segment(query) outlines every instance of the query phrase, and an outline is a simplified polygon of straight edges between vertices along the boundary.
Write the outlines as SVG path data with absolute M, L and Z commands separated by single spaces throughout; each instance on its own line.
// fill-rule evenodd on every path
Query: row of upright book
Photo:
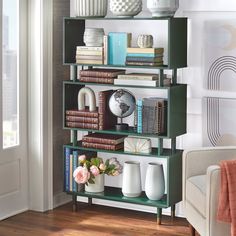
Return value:
M 162 66 L 163 62 L 164 48 L 160 47 L 152 48 L 145 48 L 131 47 L 132 34 L 123 32 L 111 32 L 104 36 L 103 46 L 99 47 L 87 46 L 76 46 L 76 54 L 75 56 L 76 62 L 78 64 L 109 65 L 118 65 L 123 66 L 127 65 L 134 66 Z
M 138 99 L 136 105 L 137 109 L 136 110 L 136 117 L 137 133 L 156 134 L 160 135 L 166 133 L 167 127 L 167 103 L 168 102 L 163 99 L 154 97 L 152 97 L 148 98 Z

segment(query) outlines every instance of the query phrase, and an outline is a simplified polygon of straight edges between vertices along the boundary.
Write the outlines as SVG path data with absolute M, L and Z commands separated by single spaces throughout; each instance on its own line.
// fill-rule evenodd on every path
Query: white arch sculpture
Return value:
M 89 100 L 89 111 L 96 111 L 96 99 L 95 94 L 93 90 L 87 87 L 85 87 L 81 89 L 80 90 L 78 93 L 78 110 L 84 110 L 85 108 L 85 97 L 87 96 Z

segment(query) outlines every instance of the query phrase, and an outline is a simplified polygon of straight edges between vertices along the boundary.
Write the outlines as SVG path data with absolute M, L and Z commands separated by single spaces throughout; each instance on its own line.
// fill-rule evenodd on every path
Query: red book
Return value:
M 116 145 L 104 144 L 96 143 L 82 142 L 82 146 L 88 148 L 101 149 L 114 151 L 119 150 L 124 148 L 124 143 L 121 143 Z
M 125 70 L 117 69 L 109 69 L 97 68 L 93 68 L 95 69 L 80 70 L 80 77 L 96 77 L 111 78 L 115 78 L 120 74 L 125 74 Z
M 90 129 L 98 130 L 98 124 L 87 123 L 71 122 L 66 122 L 66 126 L 68 127 L 75 128 Z
M 83 142 L 106 144 L 115 145 L 119 144 L 124 142 L 125 137 L 127 137 L 128 136 L 120 135 L 108 134 L 96 133 L 92 133 L 94 134 L 85 135 L 82 139 Z
M 81 116 L 82 117 L 78 116 L 72 116 L 66 115 L 66 121 L 76 122 L 83 123 L 87 123 L 98 124 L 98 118 L 89 117 L 85 117 Z
M 86 107 L 85 110 L 80 110 L 76 109 L 70 110 L 66 110 L 66 115 L 74 116 L 89 117 L 94 117 L 94 118 L 98 117 L 98 111 L 94 111 L 92 112 L 88 110 L 90 109 Z
M 96 77 L 80 77 L 79 81 L 81 82 L 100 83 L 110 84 L 114 84 L 114 78 L 110 78 Z

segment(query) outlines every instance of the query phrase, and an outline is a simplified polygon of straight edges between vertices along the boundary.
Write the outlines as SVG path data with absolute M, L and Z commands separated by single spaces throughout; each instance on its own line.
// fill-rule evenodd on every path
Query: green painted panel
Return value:
M 168 116 L 167 127 L 168 131 L 167 136 L 171 138 L 173 138 L 186 133 L 186 118 L 187 100 L 186 95 L 187 97 L 187 85 L 183 84 L 180 86 L 172 86 L 168 92 L 169 92 L 168 99 Z
M 63 62 L 66 63 L 75 63 L 76 47 L 77 46 L 81 46 L 85 45 L 83 41 L 83 36 L 85 28 L 85 21 L 81 19 L 82 20 L 76 20 L 69 18 L 64 18 L 63 33 Z
M 170 20 L 169 18 L 168 35 L 168 64 L 169 68 L 182 68 L 187 66 L 187 18 L 171 18 Z

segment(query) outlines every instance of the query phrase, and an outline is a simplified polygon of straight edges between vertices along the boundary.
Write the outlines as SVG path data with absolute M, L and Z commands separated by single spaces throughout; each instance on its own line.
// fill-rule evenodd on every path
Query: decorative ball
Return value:
M 135 97 L 127 90 L 121 89 L 117 89 L 111 96 L 109 102 L 109 107 L 112 113 L 116 116 L 122 118 L 126 117 L 132 114 L 135 109 L 135 103 L 136 105 Z
M 140 48 L 152 48 L 153 46 L 153 37 L 152 35 L 148 35 L 142 34 L 138 36 L 138 40 L 137 43 Z

